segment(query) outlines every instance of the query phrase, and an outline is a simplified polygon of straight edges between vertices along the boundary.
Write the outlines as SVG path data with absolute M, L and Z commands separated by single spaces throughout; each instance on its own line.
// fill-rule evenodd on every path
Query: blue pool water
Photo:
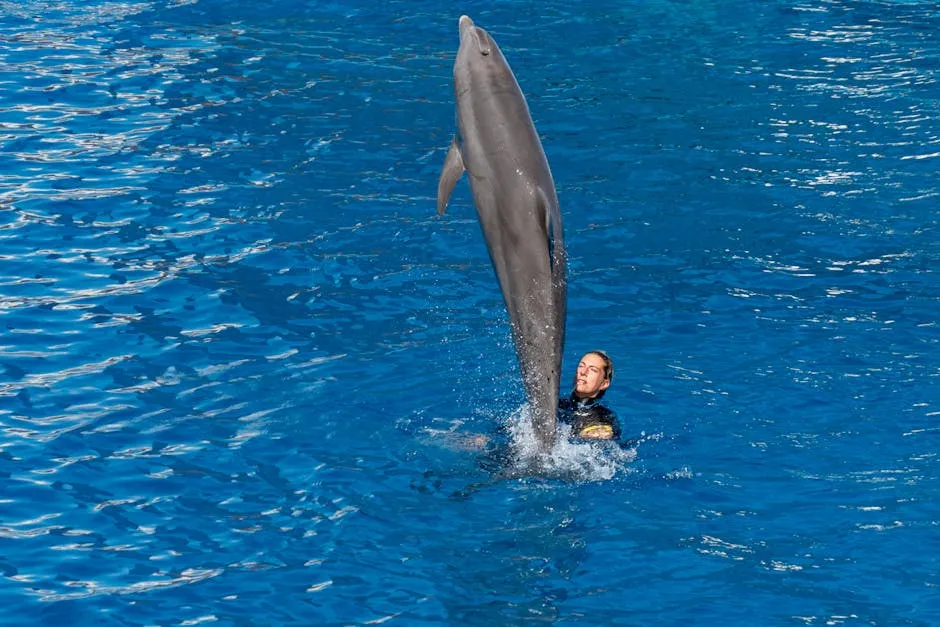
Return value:
M 459 7 L 447 2 L 366 2 L 0 0 L 0 623 L 6 625 L 556 624 L 577 625 L 940 625 L 940 278 L 940 10 L 935 2 L 854 0 L 506 2 Z M 454 128 L 451 73 L 461 12 L 495 35 L 526 93 L 556 180 L 570 259 L 565 386 L 582 351 L 602 347 L 614 357 L 618 372 L 607 398 L 638 445 L 625 451 L 571 444 L 556 452 L 556 472 L 538 475 L 495 468 L 461 442 L 524 418 L 526 409 L 503 306 L 464 180 L 442 219 L 435 214 L 436 179 Z

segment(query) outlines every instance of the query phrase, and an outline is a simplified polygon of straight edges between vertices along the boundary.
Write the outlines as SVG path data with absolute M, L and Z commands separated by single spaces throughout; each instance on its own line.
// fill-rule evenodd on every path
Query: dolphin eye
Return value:
M 489 56 L 491 49 L 486 33 L 483 29 L 476 27 L 474 31 L 473 31 L 477 46 L 482 56 Z

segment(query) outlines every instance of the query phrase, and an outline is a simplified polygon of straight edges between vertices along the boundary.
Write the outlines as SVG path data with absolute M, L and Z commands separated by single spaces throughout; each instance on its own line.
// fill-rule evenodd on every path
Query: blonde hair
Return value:
M 614 372 L 614 368 L 612 360 L 606 352 L 602 350 L 592 350 L 585 354 L 591 354 L 596 355 L 603 360 L 605 369 L 605 377 L 608 382 L 612 382 Z M 603 397 L 607 390 L 605 389 L 599 392 L 595 398 L 599 399 Z
M 612 381 L 614 370 L 612 359 L 610 357 L 605 351 L 601 350 L 592 350 L 586 354 L 593 354 L 598 356 L 604 361 L 605 367 L 605 378 L 610 381 Z

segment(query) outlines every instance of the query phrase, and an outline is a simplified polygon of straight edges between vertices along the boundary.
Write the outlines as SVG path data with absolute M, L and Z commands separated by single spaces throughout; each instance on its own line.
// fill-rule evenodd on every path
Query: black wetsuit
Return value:
M 621 433 L 620 425 L 615 413 L 594 398 L 584 399 L 577 397 L 573 392 L 570 397 L 559 399 L 558 420 L 570 425 L 573 437 L 586 437 L 588 431 L 601 435 L 611 434 L 606 439 L 619 440 Z

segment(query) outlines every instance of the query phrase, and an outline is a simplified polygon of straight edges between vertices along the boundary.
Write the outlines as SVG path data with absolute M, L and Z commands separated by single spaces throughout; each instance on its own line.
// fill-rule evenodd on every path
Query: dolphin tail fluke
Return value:
M 437 208 L 439 215 L 443 215 L 450 196 L 457 182 L 460 178 L 465 170 L 462 156 L 456 136 L 455 136 L 447 153 L 438 185 L 437 204 Z

